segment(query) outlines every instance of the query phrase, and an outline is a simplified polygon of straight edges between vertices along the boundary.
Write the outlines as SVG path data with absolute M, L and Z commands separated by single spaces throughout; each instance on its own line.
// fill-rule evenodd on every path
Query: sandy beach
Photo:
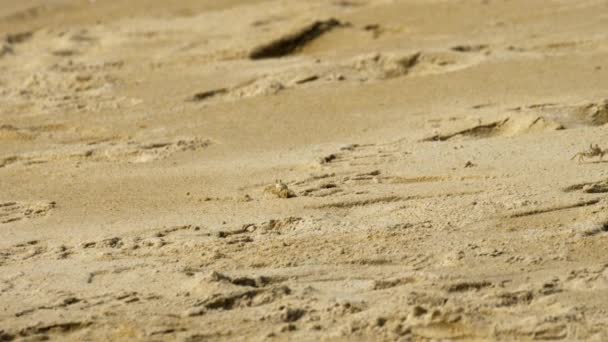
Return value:
M 604 341 L 608 339 L 608 4 L 606 0 L 168 0 L 0 0 L 0 341 L 517 341 L 539 340 Z

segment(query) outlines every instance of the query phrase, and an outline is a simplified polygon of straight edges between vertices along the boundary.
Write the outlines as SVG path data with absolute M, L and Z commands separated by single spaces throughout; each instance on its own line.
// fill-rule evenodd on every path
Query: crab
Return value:
M 585 158 L 591 158 L 599 156 L 600 157 L 600 161 L 602 161 L 604 155 L 608 153 L 608 149 L 601 149 L 597 143 L 594 147 L 593 144 L 590 144 L 589 150 L 577 153 L 570 159 L 572 160 L 578 157 L 578 161 L 580 162 L 584 161 Z
M 280 180 L 276 180 L 274 185 L 267 186 L 264 190 L 265 192 L 273 194 L 280 198 L 289 198 L 296 197 L 296 196 L 295 192 L 288 188 L 288 186 Z

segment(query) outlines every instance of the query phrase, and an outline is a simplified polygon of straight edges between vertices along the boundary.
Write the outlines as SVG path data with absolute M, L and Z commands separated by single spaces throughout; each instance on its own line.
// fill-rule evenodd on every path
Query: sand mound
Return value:
M 601 126 L 608 123 L 608 99 L 595 102 L 585 102 L 577 104 L 552 104 L 554 103 L 532 105 L 517 109 L 518 111 L 529 112 L 536 112 L 551 120 L 558 122 L 566 128 L 571 128 L 589 126 Z
M 482 124 L 454 132 L 438 134 L 423 139 L 423 141 L 445 141 L 453 139 L 460 139 L 464 138 L 481 139 L 495 137 L 508 137 L 531 133 L 535 133 L 547 131 L 552 131 L 564 129 L 562 125 L 553 121 L 549 121 L 542 117 L 534 116 L 525 116 L 521 117 L 509 117 L 505 119 L 491 122 L 486 124 Z

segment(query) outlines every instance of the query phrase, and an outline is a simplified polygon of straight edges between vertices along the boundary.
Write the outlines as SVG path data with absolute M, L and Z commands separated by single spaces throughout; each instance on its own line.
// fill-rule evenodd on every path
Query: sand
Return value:
M 0 0 L 0 340 L 283 341 L 608 340 L 608 155 L 608 107 L 608 2 L 597 0 L 310 0 L 208 0 L 160 1 Z

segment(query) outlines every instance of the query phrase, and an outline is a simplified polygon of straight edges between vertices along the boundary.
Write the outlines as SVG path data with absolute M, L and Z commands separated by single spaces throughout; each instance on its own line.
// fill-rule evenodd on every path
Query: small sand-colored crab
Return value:
M 600 161 L 602 161 L 604 155 L 608 153 L 608 149 L 601 149 L 597 143 L 594 147 L 593 144 L 590 144 L 589 150 L 577 153 L 570 159 L 572 160 L 578 157 L 578 161 L 580 162 L 584 161 L 585 158 L 591 158 L 599 156 L 600 157 Z
M 280 198 L 289 198 L 296 197 L 296 193 L 289 189 L 287 185 L 280 180 L 276 180 L 274 185 L 267 186 L 264 190 L 265 192 L 273 194 Z

